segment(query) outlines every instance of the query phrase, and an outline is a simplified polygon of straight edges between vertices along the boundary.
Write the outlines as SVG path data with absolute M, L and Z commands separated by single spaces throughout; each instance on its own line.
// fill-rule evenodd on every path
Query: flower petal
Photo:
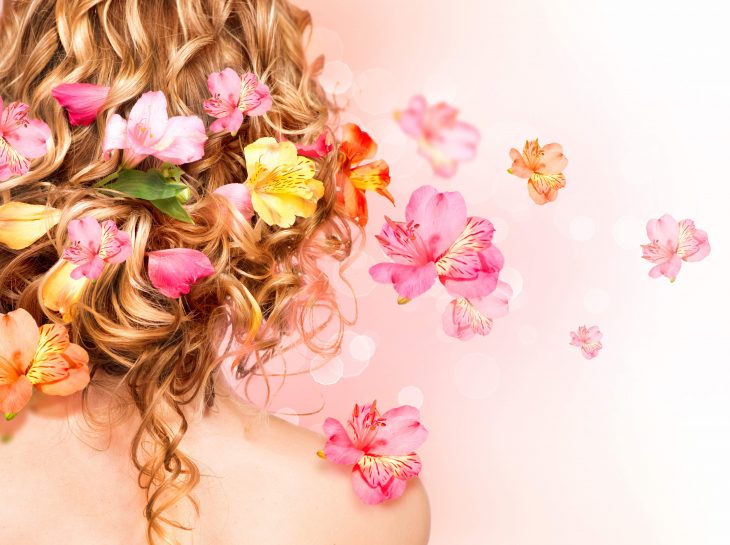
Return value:
M 210 115 L 217 118 L 222 118 L 227 116 L 237 110 L 241 85 L 241 78 L 232 68 L 226 68 L 221 72 L 217 72 L 211 73 L 208 77 L 208 88 L 213 98 L 204 102 L 204 110 Z M 241 122 L 243 118 L 241 114 Z
M 251 196 L 250 191 L 247 185 L 243 183 L 230 183 L 222 186 L 213 191 L 214 194 L 220 195 L 228 199 L 239 212 L 244 216 L 247 221 L 250 221 L 254 213 L 251 202 Z
M 274 171 L 278 167 L 282 165 L 293 165 L 297 163 L 297 150 L 295 144 L 288 142 L 278 142 L 274 137 L 263 137 L 248 145 L 244 149 L 244 155 L 249 179 L 251 179 L 255 172 L 257 163 L 262 166 L 264 172 Z
M 327 142 L 328 133 L 325 131 L 320 134 L 316 141 L 312 144 L 304 145 L 296 144 L 296 147 L 298 155 L 314 159 L 322 158 L 329 154 L 333 150 L 333 145 Z
M 434 283 L 436 279 L 436 268 L 432 261 L 420 266 L 415 266 L 396 263 L 380 263 L 372 266 L 369 270 L 370 275 L 376 282 L 383 283 L 392 283 L 396 291 L 400 296 L 408 299 L 412 299 L 428 291 Z
M 6 314 L 0 314 L 0 360 L 4 361 L 0 375 L 0 384 L 4 383 L 8 378 L 13 377 L 12 370 L 19 375 L 24 373 L 33 360 L 40 335 L 38 325 L 31 315 L 25 309 L 21 308 Z
M 177 298 L 190 292 L 190 286 L 199 280 L 216 273 L 208 257 L 200 251 L 182 248 L 168 249 L 148 252 L 148 272 L 152 285 L 159 290 L 162 294 L 172 298 Z
M 104 106 L 109 94 L 110 87 L 86 83 L 72 83 L 70 84 L 61 84 L 53 88 L 51 92 L 53 96 L 61 106 L 65 108 L 69 115 L 69 121 L 71 125 L 88 125 L 95 121 L 98 113 Z
M 375 156 L 377 152 L 377 145 L 370 136 L 358 126 L 351 123 L 347 123 L 342 126 L 342 141 L 340 147 L 340 151 L 348 159 L 351 164 L 355 165 L 360 163 Z
M 222 117 L 213 122 L 210 126 L 210 131 L 214 133 L 219 132 L 227 132 L 232 134 L 230 135 L 235 135 L 242 125 L 244 117 L 243 113 L 239 110 L 235 109 L 228 115 Z
M 11 201 L 0 206 L 0 242 L 12 249 L 23 249 L 31 245 L 44 235 L 59 222 L 61 214 L 60 210 L 42 205 L 35 205 Z
M 467 220 L 466 204 L 462 195 L 457 192 L 439 192 L 431 186 L 422 186 L 412 193 L 406 208 L 406 217 L 408 221 L 413 220 L 418 226 L 418 235 L 425 244 L 432 259 L 436 260 L 449 248 L 464 230 Z
M 76 264 L 61 258 L 43 277 L 39 288 L 43 303 L 49 310 L 61 312 L 64 322 L 68 323 L 72 321 L 74 305 L 80 300 L 85 286 L 89 284 L 89 279 L 83 276 L 78 279 L 71 278 L 72 271 L 76 268 Z
M 561 145 L 556 143 L 546 144 L 542 149 L 543 155 L 541 159 L 541 164 L 539 172 L 543 174 L 553 174 L 562 173 L 568 163 L 567 159 L 563 154 L 563 150 Z
M 483 218 L 469 217 L 463 230 L 436 264 L 440 276 L 465 279 L 473 278 L 480 269 L 482 264 L 479 254 L 490 246 L 494 232 L 494 228 L 491 222 Z
M 151 91 L 142 94 L 130 111 L 128 122 L 128 138 L 134 147 L 149 148 L 156 144 L 164 134 L 168 122 L 167 99 L 162 91 Z
M 154 156 L 162 161 L 177 165 L 189 163 L 199 160 L 204 156 L 204 145 L 208 138 L 205 132 L 205 127 L 201 119 L 196 116 L 176 116 L 168 119 L 164 134 L 154 146 Z
M 393 196 L 388 192 L 387 187 L 391 181 L 390 177 L 388 164 L 382 160 L 378 160 L 353 168 L 348 178 L 356 188 L 362 191 L 370 190 L 374 191 L 387 198 L 395 205 Z
M 327 442 L 324 448 L 324 452 L 327 459 L 335 463 L 349 465 L 356 464 L 364 454 L 361 450 L 357 449 L 353 444 L 351 439 L 340 422 L 335 419 L 327 417 L 323 425 L 324 432 L 327 437 Z
M 386 411 L 382 416 L 385 421 L 385 425 L 379 428 L 376 437 L 367 450 L 367 454 L 386 456 L 402 456 L 411 454 L 426 441 L 428 431 L 420 422 L 420 411 L 414 407 L 406 405 Z
M 127 121 L 118 114 L 113 114 L 109 119 L 105 128 L 102 146 L 103 154 L 103 158 L 107 160 L 110 158 L 112 150 L 123 150 L 129 147 L 127 136 Z
M 460 296 L 471 299 L 483 297 L 494 291 L 497 285 L 499 272 L 504 265 L 504 259 L 500 251 L 495 246 L 490 245 L 487 249 L 479 253 L 479 267 L 475 275 L 471 278 L 466 278 L 446 276 L 439 276 L 440 281 L 451 295 L 456 296 Z
M 513 148 L 509 151 L 510 157 L 513 161 L 512 166 L 508 170 L 509 173 L 522 178 L 529 178 L 534 172 L 528 167 L 526 162 L 524 158 L 520 152 L 517 149 Z
M 31 383 L 25 375 L 21 375 L 15 382 L 4 385 L 0 385 L 0 412 L 7 414 L 14 414 L 19 412 L 23 409 L 30 399 L 32 395 L 33 387 Z

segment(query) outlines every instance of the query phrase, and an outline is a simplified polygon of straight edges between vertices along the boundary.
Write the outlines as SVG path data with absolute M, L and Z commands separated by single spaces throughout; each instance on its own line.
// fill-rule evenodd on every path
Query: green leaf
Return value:
M 139 199 L 151 201 L 170 198 L 188 189 L 186 185 L 166 182 L 160 173 L 153 169 L 151 169 L 146 172 L 135 170 L 124 170 L 120 172 L 118 180 L 105 186 L 104 189 L 114 190 Z
M 165 214 L 184 222 L 194 224 L 193 220 L 181 205 L 177 198 L 173 196 L 169 198 L 150 201 L 153 205 Z

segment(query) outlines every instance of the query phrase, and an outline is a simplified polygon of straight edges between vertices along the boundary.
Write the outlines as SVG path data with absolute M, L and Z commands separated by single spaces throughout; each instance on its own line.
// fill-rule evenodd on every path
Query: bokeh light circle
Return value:
M 410 405 L 419 409 L 422 407 L 424 399 L 424 395 L 420 388 L 410 385 L 402 388 L 398 394 L 398 405 Z
M 524 283 L 523 277 L 519 271 L 509 266 L 505 266 L 500 272 L 499 279 L 509 284 L 513 291 L 513 295 L 512 300 L 515 300 L 519 296 L 523 289 Z
M 283 407 L 274 412 L 275 416 L 282 419 L 295 425 L 299 425 L 300 421 L 300 418 L 295 409 L 288 407 Z
M 322 72 L 319 78 L 320 83 L 326 92 L 332 94 L 344 94 L 351 88 L 353 81 L 353 74 L 348 65 L 340 61 L 332 61 L 326 63 Z
M 317 356 L 310 361 L 310 374 L 316 383 L 323 385 L 331 385 L 336 383 L 344 376 L 344 361 L 338 356 L 331 358 L 328 362 L 326 357 L 321 356 Z

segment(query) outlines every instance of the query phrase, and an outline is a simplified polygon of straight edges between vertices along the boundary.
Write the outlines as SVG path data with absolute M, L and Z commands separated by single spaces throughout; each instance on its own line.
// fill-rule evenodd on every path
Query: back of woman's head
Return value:
M 61 211 L 57 227 L 28 247 L 14 251 L 0 244 L 0 313 L 23 307 L 39 322 L 68 323 L 71 340 L 88 351 L 92 385 L 111 376 L 131 400 L 143 421 L 132 445 L 132 456 L 140 472 L 140 484 L 147 492 L 148 540 L 167 541 L 172 520 L 165 514 L 175 502 L 190 495 L 199 477 L 195 464 L 177 447 L 187 426 L 182 406 L 198 398 L 212 405 L 223 322 L 229 321 L 237 336 L 237 362 L 253 361 L 253 370 L 264 374 L 264 364 L 283 336 L 296 334 L 308 341 L 316 332 L 312 309 L 325 307 L 342 322 L 327 281 L 315 264 L 322 255 L 344 260 L 351 248 L 350 226 L 336 203 L 336 152 L 316 160 L 316 177 L 325 187 L 313 213 L 284 228 L 255 218 L 248 222 L 214 189 L 247 179 L 243 148 L 264 136 L 304 143 L 313 142 L 326 128 L 332 109 L 319 88 L 304 56 L 303 37 L 310 23 L 309 14 L 282 0 L 17 0 L 5 4 L 0 41 L 0 97 L 29 104 L 29 114 L 49 124 L 51 134 L 46 155 L 36 160 L 28 173 L 0 182 L 2 201 L 46 205 Z M 270 90 L 273 105 L 265 115 L 246 117 L 235 137 L 229 132 L 208 133 L 203 158 L 183 166 L 185 183 L 192 193 L 185 209 L 194 223 L 177 220 L 146 201 L 94 189 L 94 184 L 118 170 L 123 159 L 121 152 L 103 160 L 102 145 L 107 121 L 116 113 L 126 118 L 135 102 L 147 91 L 161 91 L 166 98 L 169 116 L 198 116 L 208 121 L 202 105 L 209 96 L 208 75 L 229 67 L 238 74 L 253 72 Z M 85 282 L 74 296 L 72 309 L 49 305 L 44 295 L 66 246 L 69 222 L 85 216 L 112 221 L 128 235 L 132 253 L 124 263 L 105 267 L 95 282 Z M 148 253 L 173 248 L 195 249 L 209 258 L 215 273 L 199 280 L 185 296 L 167 297 L 152 285 L 146 266 Z M 73 128 L 51 92 L 58 84 L 81 82 L 111 87 L 96 123 Z M 137 169 L 158 167 L 161 162 L 149 157 Z

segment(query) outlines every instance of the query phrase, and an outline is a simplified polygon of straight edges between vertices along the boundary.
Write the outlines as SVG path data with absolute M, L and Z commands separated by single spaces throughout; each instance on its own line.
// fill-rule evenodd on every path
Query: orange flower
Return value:
M 362 164 L 365 160 L 373 158 L 377 151 L 377 145 L 368 134 L 360 129 L 357 125 L 349 123 L 343 126 L 343 137 L 339 150 L 340 170 L 337 177 L 338 201 L 344 204 L 346 210 L 351 219 L 358 222 L 363 227 L 367 224 L 368 216 L 367 201 L 365 195 L 365 190 L 372 190 L 385 197 L 394 204 L 394 199 L 387 189 L 390 182 L 389 166 L 382 160 L 376 160 L 368 163 Z
M 45 324 L 39 328 L 32 316 L 25 309 L 19 309 L 6 314 L 0 314 L 0 409 L 8 420 L 23 408 L 31 398 L 34 386 L 44 393 L 51 395 L 69 395 L 85 388 L 89 381 L 88 354 L 83 348 L 70 342 L 66 328 L 57 324 Z
M 562 173 L 568 162 L 562 151 L 562 146 L 556 143 L 552 143 L 540 148 L 537 139 L 533 141 L 526 141 L 522 155 L 517 149 L 512 148 L 509 155 L 513 160 L 512 167 L 507 171 L 521 178 L 528 178 L 528 192 L 534 202 L 541 205 L 553 201 L 557 198 L 558 190 L 565 187 L 565 177 Z

